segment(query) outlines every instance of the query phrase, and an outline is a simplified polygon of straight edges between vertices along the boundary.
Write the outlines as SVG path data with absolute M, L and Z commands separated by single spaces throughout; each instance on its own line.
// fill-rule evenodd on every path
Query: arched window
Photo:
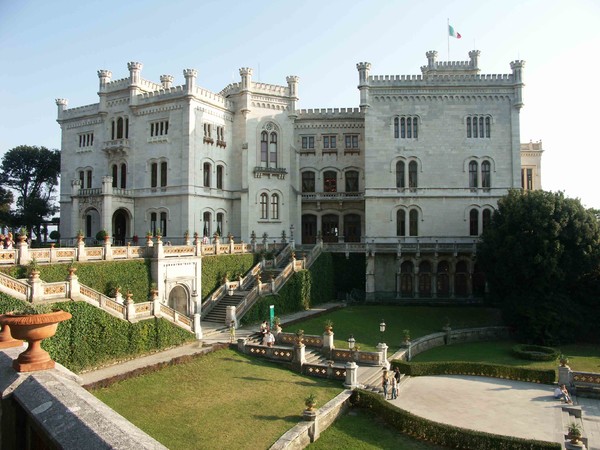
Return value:
M 418 181 L 417 174 L 418 174 L 416 161 L 411 161 L 409 164 L 408 168 L 409 172 L 409 187 L 412 191 L 418 187 Z
M 204 212 L 203 215 L 203 235 L 207 237 L 211 235 L 211 213 L 209 212 Z
M 152 188 L 156 188 L 158 184 L 158 163 L 152 163 L 151 166 L 151 186 Z
M 479 213 L 477 209 L 474 208 L 470 210 L 469 217 L 469 221 L 470 235 L 473 236 L 478 236 L 479 233 L 478 224 Z
M 270 136 L 269 149 L 269 167 L 276 168 L 278 167 L 277 154 L 277 135 L 275 132 L 271 132 Z
M 413 117 L 413 138 L 416 139 L 418 138 L 418 121 L 416 117 Z
M 221 237 L 223 234 L 224 213 L 217 213 L 216 217 L 217 225 L 217 231 L 216 231 Z
M 426 261 L 422 261 L 419 265 L 419 294 L 422 296 L 431 296 L 431 266 L 430 262 Z
M 399 209 L 397 212 L 396 216 L 397 228 L 397 236 L 405 236 L 406 234 L 406 214 L 405 210 Z
M 471 117 L 467 117 L 467 138 L 471 138 L 472 136 L 472 119 Z
M 271 199 L 271 219 L 274 220 L 278 220 L 279 218 L 279 195 L 277 194 L 272 194 Z
M 119 117 L 117 120 L 117 134 L 116 138 L 118 139 L 122 139 L 124 135 L 124 121 L 122 117 Z
M 399 119 L 400 118 L 396 117 L 394 119 L 394 138 L 399 138 Z
M 404 188 L 406 187 L 405 182 L 405 164 L 403 161 L 399 161 L 396 165 L 396 187 L 399 188 Z
M 113 164 L 112 167 L 112 186 L 113 188 L 117 188 L 118 187 L 117 182 L 118 184 L 118 166 L 115 164 Z
M 462 261 L 458 261 L 456 265 L 455 274 L 455 294 L 459 296 L 466 296 L 468 292 L 468 288 L 467 279 L 468 271 L 466 262 Z
M 447 261 L 439 261 L 437 269 L 437 294 L 441 296 L 445 296 L 449 295 L 449 265 Z
M 211 164 L 209 163 L 204 163 L 203 166 L 203 179 L 204 187 L 210 187 L 211 183 Z
M 483 210 L 482 217 L 482 231 L 484 231 L 487 229 L 491 222 L 491 215 L 492 211 L 491 210 L 487 208 Z
M 486 137 L 489 138 L 491 137 L 491 121 L 490 117 L 486 117 L 485 119 L 486 133 Z
M 302 172 L 302 192 L 311 193 L 315 192 L 315 173 L 312 171 L 304 171 L 306 172 Z
M 413 283 L 414 269 L 412 261 L 404 261 L 401 265 L 401 271 L 400 290 L 402 296 L 413 296 Z
M 120 185 L 121 189 L 125 189 L 126 188 L 127 172 L 127 168 L 125 163 L 122 163 L 121 166 L 121 174 Z
M 261 134 L 261 153 L 260 158 L 262 168 L 263 167 L 268 167 L 268 134 L 265 130 Z
M 324 192 L 337 192 L 337 175 L 335 171 L 325 171 L 324 174 L 323 188 Z
M 152 234 L 152 235 L 156 235 L 157 229 L 157 213 L 153 212 L 150 215 L 150 230 Z
M 216 185 L 217 189 L 223 189 L 223 177 L 224 167 L 221 165 L 217 165 L 216 181 Z
M 161 168 L 161 187 L 166 187 L 167 185 L 167 162 L 162 161 L 160 166 Z
M 409 213 L 409 235 L 412 236 L 418 236 L 418 212 L 416 209 L 412 209 Z
M 477 188 L 478 186 L 478 165 L 476 161 L 471 161 L 469 164 L 469 187 L 472 188 Z
M 482 188 L 488 189 L 491 188 L 491 165 L 489 161 L 483 161 L 481 164 L 481 172 L 482 184 Z
M 263 219 L 268 219 L 268 196 L 265 192 L 260 195 L 260 206 L 261 214 L 260 218 Z
M 167 236 L 167 213 L 165 212 L 161 212 L 160 215 L 160 232 L 161 230 L 163 236 Z
M 359 173 L 358 171 L 354 171 L 350 170 L 352 171 L 346 171 L 345 174 L 345 191 L 348 192 L 359 192 Z

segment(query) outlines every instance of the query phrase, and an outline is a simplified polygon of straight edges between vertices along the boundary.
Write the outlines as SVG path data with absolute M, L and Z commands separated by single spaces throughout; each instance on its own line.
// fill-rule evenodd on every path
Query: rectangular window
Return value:
M 326 149 L 336 149 L 337 147 L 336 136 L 334 135 L 324 135 L 323 138 L 323 148 Z
M 345 174 L 345 190 L 346 192 L 355 193 L 359 191 L 359 175 L 357 171 L 347 171 Z
M 160 215 L 160 232 L 161 230 L 163 236 L 167 236 L 167 213 L 165 212 L 161 212 Z
M 150 123 L 150 136 L 153 137 L 164 136 L 168 134 L 168 130 L 169 122 L 168 120 L 161 120 L 163 121 L 158 121 Z
M 345 148 L 348 149 L 358 149 L 358 135 L 356 134 L 348 134 L 350 135 L 345 135 Z
M 152 188 L 156 188 L 158 184 L 158 164 L 156 163 L 152 163 L 151 166 L 151 186 Z
M 166 187 L 167 185 L 167 162 L 161 162 L 161 187 Z
M 302 136 L 302 149 L 306 150 L 307 149 L 314 149 L 314 136 Z
M 87 186 L 86 186 L 89 190 L 92 186 L 92 172 L 93 171 L 89 170 L 87 172 Z
M 94 135 L 93 132 L 89 132 L 89 133 L 78 134 L 79 140 L 79 147 L 81 148 L 93 146 Z

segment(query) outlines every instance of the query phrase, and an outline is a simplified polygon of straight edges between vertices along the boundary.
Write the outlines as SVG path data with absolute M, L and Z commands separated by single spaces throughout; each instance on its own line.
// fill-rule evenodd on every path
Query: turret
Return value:
M 250 88 L 251 88 L 253 69 L 246 67 L 238 69 L 241 77 L 241 91 L 242 95 L 241 106 L 241 112 L 246 116 L 250 110 Z
M 138 93 L 138 87 L 140 83 L 141 79 L 140 75 L 143 64 L 138 62 L 129 62 L 127 66 L 130 72 L 130 81 L 129 85 L 130 99 L 130 105 L 134 105 L 136 102 L 136 97 Z
M 107 86 L 110 81 L 112 76 L 112 72 L 108 70 L 98 70 L 97 72 L 99 79 L 99 89 L 98 93 L 99 97 L 99 112 L 106 112 L 106 96 Z
M 510 63 L 511 68 L 513 73 L 514 86 L 515 92 L 515 100 L 514 105 L 518 110 L 523 106 L 522 91 L 524 85 L 522 73 L 523 68 L 526 62 L 521 60 L 517 60 Z
M 359 73 L 359 83 L 358 87 L 360 91 L 360 107 L 363 111 L 369 107 L 368 101 L 369 85 L 369 71 L 371 67 L 371 64 L 367 62 L 361 62 L 356 65 Z
M 298 96 L 297 92 L 299 77 L 297 76 L 287 76 L 286 80 L 288 84 L 290 101 L 290 110 L 295 116 L 296 103 L 298 100 Z
M 197 70 L 193 69 L 184 69 L 183 72 L 185 79 L 186 93 L 187 91 L 188 95 L 192 94 L 195 87 L 196 78 L 197 76 Z
M 160 76 L 160 80 L 164 89 L 170 89 L 172 85 L 174 78 L 172 75 L 165 74 Z
M 68 99 L 58 98 L 60 99 L 55 99 L 55 102 L 58 108 L 57 115 L 58 120 L 61 120 L 68 103 Z
M 479 69 L 478 67 L 479 57 L 481 52 L 478 50 L 473 50 L 469 52 L 470 62 L 471 65 L 473 69 Z
M 438 52 L 436 51 L 429 51 L 425 53 L 428 60 L 428 69 L 431 70 L 435 70 L 437 65 L 437 58 Z

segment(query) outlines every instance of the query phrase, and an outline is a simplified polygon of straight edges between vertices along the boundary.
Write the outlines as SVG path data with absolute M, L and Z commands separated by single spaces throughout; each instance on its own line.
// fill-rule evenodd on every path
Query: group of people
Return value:
M 260 327 L 261 340 L 261 344 L 272 348 L 275 342 L 275 338 L 271 330 L 267 321 L 263 321 Z
M 573 404 L 573 402 L 567 388 L 565 384 L 561 384 L 555 388 L 554 395 L 555 399 L 560 399 L 566 403 L 571 404 Z
M 5 235 L 4 235 L 0 233 L 0 249 L 5 249 L 9 250 L 13 249 L 14 241 L 12 232 L 9 232 Z
M 383 395 L 385 399 L 396 399 L 401 375 L 398 367 L 396 367 L 393 372 L 389 371 L 385 368 L 383 369 L 382 382 L 383 391 Z

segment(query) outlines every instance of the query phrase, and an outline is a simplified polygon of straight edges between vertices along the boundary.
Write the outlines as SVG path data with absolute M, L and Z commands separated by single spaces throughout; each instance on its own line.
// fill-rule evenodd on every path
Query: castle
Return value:
M 251 235 L 279 240 L 285 233 L 299 244 L 322 242 L 336 252 L 357 248 L 367 255 L 367 292 L 391 292 L 398 296 L 469 296 L 483 289 L 484 282 L 475 262 L 475 242 L 488 223 L 499 199 L 511 188 L 540 187 L 540 148 L 531 150 L 528 165 L 522 174 L 519 113 L 522 103 L 524 61 L 512 61 L 510 74 L 480 75 L 479 50 L 469 51 L 469 61 L 438 62 L 436 51 L 429 51 L 420 75 L 371 75 L 371 63 L 358 63 L 359 108 L 297 109 L 299 76 L 287 76 L 285 86 L 254 82 L 252 68 L 240 68 L 240 80 L 215 93 L 198 86 L 196 69 L 184 69 L 185 84 L 175 85 L 173 75 L 161 75 L 159 84 L 142 78 L 140 62 L 129 62 L 129 77 L 113 80 L 111 71 L 99 70 L 99 103 L 68 109 L 66 99 L 57 99 L 58 119 L 62 132 L 60 205 L 62 237 L 75 236 L 80 229 L 90 238 L 104 228 L 118 245 L 151 231 L 175 243 L 188 231 L 207 236 L 232 234 L 238 240 L 249 241 Z

